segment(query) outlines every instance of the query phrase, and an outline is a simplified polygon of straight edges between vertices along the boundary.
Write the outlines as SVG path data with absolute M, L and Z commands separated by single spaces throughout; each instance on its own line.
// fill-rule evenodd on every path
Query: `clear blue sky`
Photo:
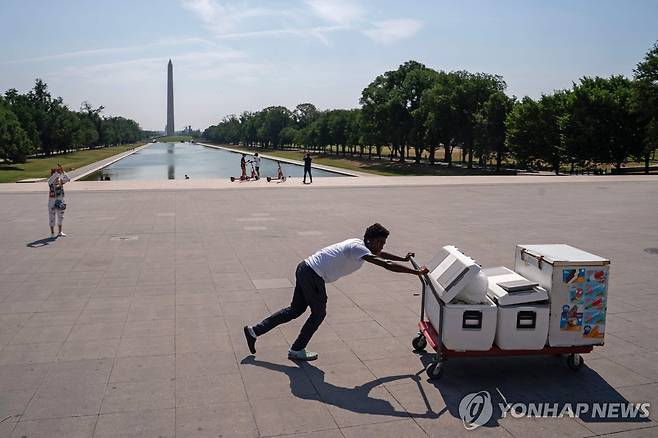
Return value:
M 570 86 L 572 82 L 583 76 L 631 75 L 634 66 L 658 39 L 658 1 L 501 0 L 497 1 L 289 0 L 254 1 L 244 0 L 1 0 L 0 13 L 0 93 L 12 87 L 24 92 L 31 88 L 36 77 L 44 78 L 54 96 L 61 96 L 69 107 L 77 110 L 83 100 L 106 107 L 105 114 L 126 116 L 137 120 L 144 129 L 163 130 L 166 122 L 166 65 L 169 58 L 173 59 L 176 130 L 188 124 L 203 129 L 232 113 L 280 104 L 292 109 L 298 103 L 311 102 L 321 109 L 357 107 L 362 89 L 378 75 L 412 59 L 438 70 L 465 70 L 503 75 L 510 95 L 534 97 Z

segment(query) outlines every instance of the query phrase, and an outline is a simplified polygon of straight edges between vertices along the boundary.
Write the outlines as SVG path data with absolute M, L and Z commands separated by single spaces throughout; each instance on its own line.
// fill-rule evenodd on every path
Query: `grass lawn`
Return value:
M 50 157 L 41 157 L 28 159 L 26 163 L 16 164 L 0 164 L 0 183 L 15 182 L 19 180 L 30 178 L 45 178 L 50 176 L 50 169 L 56 167 L 58 163 L 61 164 L 65 171 L 70 171 L 123 152 L 127 151 L 145 143 L 131 144 L 105 148 L 79 151 L 68 154 L 57 155 Z
M 385 176 L 441 175 L 489 175 L 494 172 L 477 168 L 469 169 L 458 166 L 449 167 L 439 164 L 431 165 L 425 161 L 419 164 L 415 164 L 413 152 L 406 162 L 390 161 L 387 155 L 382 152 L 382 159 L 373 158 L 369 160 L 365 154 L 363 159 L 356 157 L 331 154 L 322 154 L 312 153 L 313 163 L 349 170 Z M 291 151 L 271 150 L 231 145 L 224 145 L 231 148 L 251 153 L 257 152 L 272 156 L 301 161 L 304 155 L 303 151 Z M 435 157 L 437 161 L 443 159 L 443 153 L 436 152 Z M 456 165 L 459 153 L 453 153 L 453 159 Z

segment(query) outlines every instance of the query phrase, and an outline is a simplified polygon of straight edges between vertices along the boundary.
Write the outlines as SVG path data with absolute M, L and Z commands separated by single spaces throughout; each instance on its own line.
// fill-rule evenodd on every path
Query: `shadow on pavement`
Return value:
M 324 371 L 308 363 L 303 366 L 288 366 L 257 360 L 252 356 L 248 356 L 240 363 L 260 367 L 286 374 L 290 380 L 291 393 L 300 399 L 317 399 L 317 395 L 297 390 L 301 385 L 296 384 L 295 380 L 299 369 L 304 369 L 324 403 L 357 413 L 395 417 L 436 418 L 443 414 L 445 409 L 435 413 L 429 404 L 420 384 L 420 378 L 418 374 L 397 375 L 373 380 L 351 388 L 336 386 L 324 380 Z M 423 413 L 412 413 L 396 410 L 389 401 L 373 397 L 369 394 L 372 389 L 384 383 L 401 379 L 412 379 L 417 382 L 423 397 L 426 402 L 427 412 Z
M 46 246 L 56 241 L 56 237 L 47 237 L 49 238 L 40 239 L 29 243 L 25 246 L 32 248 L 38 248 Z
M 586 423 L 652 423 L 651 419 L 636 415 L 625 418 L 619 416 L 609 417 L 599 411 L 593 413 L 595 404 L 605 404 L 607 413 L 611 409 L 618 411 L 649 400 L 628 400 L 623 396 L 594 370 L 584 365 L 580 371 L 575 372 L 567 368 L 564 357 L 542 356 L 533 357 L 469 358 L 453 358 L 444 363 L 444 370 L 440 380 L 426 381 L 440 392 L 450 414 L 457 418 L 461 418 L 460 403 L 466 395 L 486 391 L 490 394 L 493 407 L 493 414 L 486 426 L 495 427 L 503 416 L 501 405 L 516 404 L 516 412 L 524 413 L 529 417 L 544 416 L 530 410 L 529 404 L 534 404 L 533 409 L 542 408 L 539 412 L 557 412 L 556 416 L 563 412 L 565 417 L 571 416 L 563 409 L 570 404 L 575 412 L 579 403 L 587 406 L 587 412 L 580 411 L 577 418 Z M 433 361 L 435 356 L 426 353 L 420 356 L 420 360 L 426 366 Z M 610 408 L 611 405 L 626 406 L 623 408 Z M 508 411 L 508 417 L 513 417 L 512 413 Z

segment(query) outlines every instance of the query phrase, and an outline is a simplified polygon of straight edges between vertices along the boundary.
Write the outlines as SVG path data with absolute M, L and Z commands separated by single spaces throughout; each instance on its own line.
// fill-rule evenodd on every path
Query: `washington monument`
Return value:
M 174 135 L 175 131 L 174 124 L 174 110 L 173 87 L 173 67 L 172 62 L 170 59 L 168 63 L 167 76 L 167 114 L 166 135 Z

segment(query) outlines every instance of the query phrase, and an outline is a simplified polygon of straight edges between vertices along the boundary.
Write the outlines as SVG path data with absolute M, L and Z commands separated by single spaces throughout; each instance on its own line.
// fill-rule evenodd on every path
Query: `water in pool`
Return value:
M 207 147 L 198 144 L 186 143 L 154 143 L 82 179 L 91 181 L 104 180 L 108 178 L 113 181 L 120 180 L 148 180 L 185 179 L 186 174 L 191 179 L 202 179 L 227 178 L 240 175 L 240 164 L 241 154 L 229 151 Z M 276 161 L 262 158 L 260 172 L 262 178 L 269 176 L 275 177 L 277 173 L 277 166 Z M 285 175 L 291 177 L 303 177 L 303 167 L 295 164 L 281 163 L 282 168 Z M 313 177 L 332 177 L 345 175 L 313 168 Z M 250 165 L 248 164 L 246 173 L 250 174 Z M 248 161 L 252 157 L 247 155 Z

